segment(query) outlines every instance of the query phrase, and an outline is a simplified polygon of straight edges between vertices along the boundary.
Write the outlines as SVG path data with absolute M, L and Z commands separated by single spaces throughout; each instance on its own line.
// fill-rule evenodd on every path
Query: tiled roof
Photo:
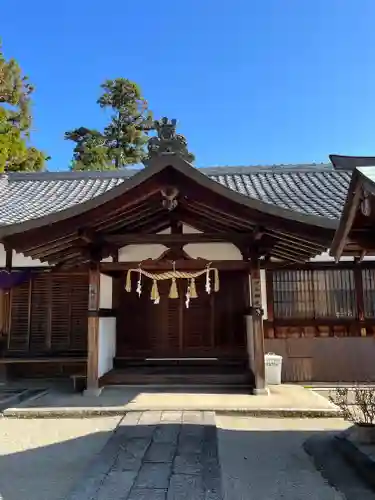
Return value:
M 261 201 L 309 215 L 323 216 L 332 219 L 338 219 L 345 201 L 351 173 L 346 171 L 335 171 L 325 165 L 314 166 L 308 165 L 257 167 L 227 167 L 205 168 L 200 170 L 217 182 L 248 197 L 252 197 Z M 136 170 L 113 172 L 50 172 L 25 174 L 13 173 L 0 177 L 0 225 L 7 225 L 41 217 L 65 209 L 93 198 L 126 181 Z

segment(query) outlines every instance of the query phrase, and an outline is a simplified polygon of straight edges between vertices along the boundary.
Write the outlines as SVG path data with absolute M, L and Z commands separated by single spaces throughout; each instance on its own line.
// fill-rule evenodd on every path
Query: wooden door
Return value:
M 213 320 L 215 300 L 215 293 L 207 294 L 205 290 L 205 275 L 196 279 L 196 288 L 198 297 L 190 300 L 188 309 L 185 305 L 185 297 L 183 297 L 184 302 L 183 306 L 182 339 L 182 352 L 186 355 L 208 357 L 215 347 L 215 333 Z
M 119 299 L 117 322 L 117 357 L 163 357 L 167 358 L 186 357 L 207 357 L 219 355 L 231 355 L 235 352 L 242 353 L 245 345 L 245 329 L 244 316 L 245 302 L 244 273 L 224 272 L 220 274 L 220 292 L 207 294 L 205 290 L 205 276 L 196 279 L 198 297 L 190 300 L 189 308 L 185 307 L 187 280 L 178 281 L 179 298 L 173 299 L 168 297 L 171 284 L 169 280 L 159 282 L 160 303 L 156 306 L 150 299 L 152 280 L 143 278 L 141 298 L 136 293 L 137 276 L 133 276 L 132 290 L 129 294 L 124 288 L 124 280 L 119 281 Z

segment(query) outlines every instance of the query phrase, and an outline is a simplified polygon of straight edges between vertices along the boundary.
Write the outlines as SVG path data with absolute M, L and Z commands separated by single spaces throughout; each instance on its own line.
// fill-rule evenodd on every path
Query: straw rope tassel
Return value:
M 172 277 L 172 280 L 169 294 L 169 298 L 174 299 L 178 298 L 179 297 L 178 292 L 177 284 L 176 282 L 176 278 L 174 277 Z
M 206 293 L 210 294 L 211 293 L 210 276 L 209 274 L 210 270 L 208 265 L 206 268 L 205 274 L 206 272 L 206 282 L 205 287 Z
M 142 290 L 142 274 L 140 270 L 139 272 L 139 276 L 138 278 L 136 291 L 139 297 L 141 296 Z
M 196 278 L 191 278 L 190 283 L 190 297 L 193 298 L 197 298 L 198 296 L 196 288 L 195 279 Z
M 126 278 L 126 282 L 125 289 L 127 292 L 131 292 L 131 270 L 128 270 Z
M 159 302 L 160 297 L 159 293 L 156 279 L 154 279 L 151 291 L 151 300 L 152 300 L 157 303 Z
M 214 268 L 214 291 L 217 292 L 219 291 L 220 287 L 219 273 L 217 268 Z

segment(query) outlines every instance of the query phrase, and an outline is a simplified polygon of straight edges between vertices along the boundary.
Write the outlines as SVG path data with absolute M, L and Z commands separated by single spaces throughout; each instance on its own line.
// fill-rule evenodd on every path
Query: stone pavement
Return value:
M 204 500 L 221 500 L 221 481 L 217 450 L 215 415 L 209 412 L 166 412 L 156 411 L 143 413 L 133 412 L 125 416 L 111 439 L 96 461 L 77 487 L 68 498 L 74 500 L 181 500 L 185 499 Z
M 221 416 L 217 417 L 219 452 L 222 474 L 222 482 L 223 498 L 227 500 L 277 500 L 281 499 L 294 500 L 344 500 L 344 495 L 329 484 L 317 470 L 309 456 L 305 453 L 303 446 L 306 440 L 315 435 L 321 436 L 334 434 L 347 428 L 349 424 L 340 419 L 302 419 L 261 419 L 257 418 Z M 357 496 L 358 500 L 365 497 Z
M 211 388 L 197 390 L 182 388 L 167 389 L 143 387 L 111 387 L 105 388 L 100 396 L 96 397 L 83 396 L 79 394 L 52 390 L 43 396 L 7 409 L 2 413 L 7 417 L 30 418 L 60 418 L 87 417 L 101 415 L 123 415 L 128 412 L 159 411 L 169 410 L 174 411 L 210 411 L 243 413 L 251 416 L 300 417 L 336 417 L 340 415 L 339 410 L 324 397 L 302 386 L 283 384 L 284 385 L 270 387 L 270 395 L 255 395 Z
M 284 498 L 290 500 L 336 500 L 344 498 L 315 467 L 313 461 L 304 451 L 305 443 L 313 437 L 330 438 L 350 425 L 340 419 L 281 419 L 223 415 L 206 412 L 159 411 L 139 412 L 133 411 L 122 417 L 102 417 L 79 419 L 0 419 L 0 498 L 6 500 L 105 500 L 182 500 L 186 499 L 211 500 L 274 500 Z M 348 500 L 375 498 L 362 494 L 362 485 L 345 470 L 345 488 L 355 492 Z M 331 461 L 331 468 L 341 474 L 344 468 Z

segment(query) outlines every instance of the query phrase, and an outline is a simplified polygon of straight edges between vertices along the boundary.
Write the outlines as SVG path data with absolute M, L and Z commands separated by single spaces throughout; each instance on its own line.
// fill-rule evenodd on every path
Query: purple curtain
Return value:
M 20 285 L 29 279 L 31 274 L 30 271 L 11 271 L 9 272 L 5 270 L 0 270 L 0 289 L 10 289 L 19 285 Z

